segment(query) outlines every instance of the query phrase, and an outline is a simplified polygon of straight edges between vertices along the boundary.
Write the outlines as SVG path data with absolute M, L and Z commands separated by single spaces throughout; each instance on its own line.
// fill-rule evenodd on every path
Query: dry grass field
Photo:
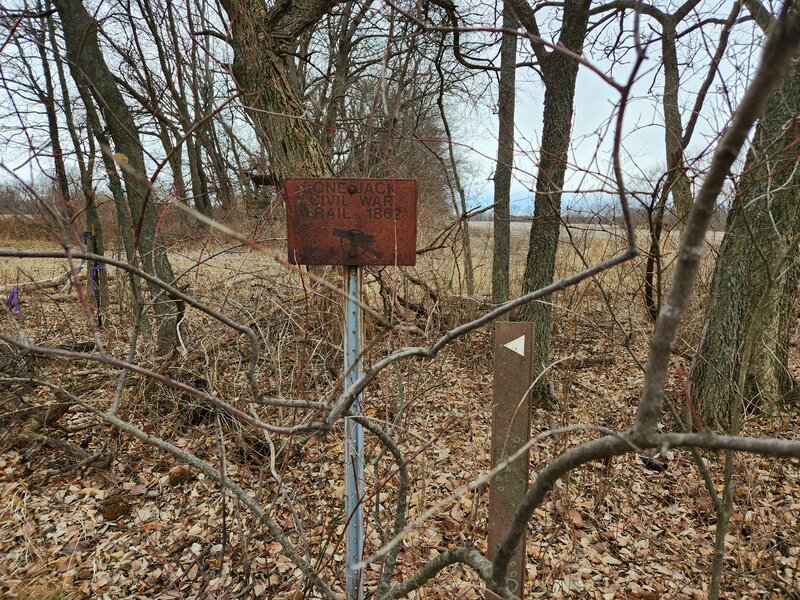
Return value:
M 51 428 L 37 430 L 39 443 L 23 443 L 16 434 L 26 426 L 21 407 L 60 400 L 44 387 L 0 385 L 0 597 L 60 600 L 84 598 L 299 598 L 303 580 L 265 528 L 210 480 L 126 434 L 119 434 L 76 405 Z M 706 598 L 716 516 L 689 453 L 675 450 L 667 458 L 668 470 L 657 474 L 645 469 L 635 454 L 606 463 L 592 463 L 561 481 L 527 527 L 527 598 Z M 252 493 L 287 530 L 294 530 L 289 502 L 304 520 L 309 554 L 327 582 L 340 592 L 343 579 L 342 436 L 338 429 L 328 434 L 270 439 L 189 396 L 136 375 L 121 381 L 119 372 L 92 361 L 14 355 L 0 343 L 0 372 L 14 376 L 51 380 L 99 408 L 108 409 L 118 384 L 124 385 L 120 415 L 154 436 L 159 436 L 217 466 Z M 402 541 L 397 576 L 406 576 L 451 545 L 469 542 L 485 552 L 488 493 L 483 486 L 468 494 L 455 491 L 488 470 L 492 387 L 491 327 L 461 338 L 434 360 L 412 359 L 382 373 L 364 394 L 365 413 L 380 423 L 396 422 L 396 440 L 410 461 L 410 519 L 456 493 Z M 282 239 L 264 242 L 258 249 L 233 247 L 217 234 L 175 243 L 169 251 L 180 289 L 254 329 L 262 344 L 257 377 L 266 395 L 318 401 L 336 393 L 341 367 L 341 318 L 332 293 L 275 259 L 286 255 Z M 553 384 L 560 403 L 558 422 L 624 430 L 633 421 L 651 327 L 642 303 L 643 257 L 553 296 Z M 797 462 L 737 455 L 734 465 L 736 507 L 726 540 L 725 598 L 800 598 L 800 471 Z M 395 322 L 417 327 L 389 331 L 367 316 L 368 365 L 398 346 L 428 344 L 445 330 L 487 311 L 491 272 L 491 225 L 472 224 L 477 295 L 466 297 L 460 251 L 449 248 L 423 254 L 415 268 L 367 270 L 366 303 Z M 215 394 L 236 405 L 246 394 L 245 363 L 251 351 L 243 339 L 198 311 L 188 310 L 181 326 L 182 348 L 167 359 L 153 360 L 148 340 L 141 344 L 138 361 L 146 367 Z M 20 315 L 0 315 L 0 331 L 52 347 L 72 347 L 92 341 L 92 334 L 75 293 L 46 289 L 23 294 Z M 380 548 L 382 530 L 390 520 L 396 487 L 391 461 L 367 441 L 367 549 Z M 562 235 L 557 272 L 562 277 L 625 247 L 619 231 L 582 226 Z M 121 272 L 108 268 L 109 298 L 100 339 L 111 355 L 125 359 L 130 338 L 129 295 Z M 697 342 L 719 235 L 713 236 L 697 292 L 675 349 L 674 365 L 687 367 Z M 463 566 L 450 567 L 411 598 L 423 599 L 476 599 L 484 597 L 476 576 Z M 58 276 L 66 271 L 63 259 L 14 259 L 0 263 L 0 287 Z M 588 428 L 537 443 L 531 452 L 531 475 L 564 449 L 598 435 Z M 28 238 L 2 224 L 0 247 L 58 247 L 32 224 Z M 527 249 L 527 224 L 513 224 L 511 279 L 519 291 Z M 797 409 L 768 424 L 750 416 L 744 428 L 750 434 L 798 431 Z M 287 409 L 269 408 L 260 413 L 269 422 L 291 423 L 296 416 Z M 420 248 L 433 239 L 441 224 L 420 229 Z M 703 455 L 717 478 L 723 462 L 712 452 Z M 533 415 L 534 432 L 549 428 L 546 414 Z M 339 270 L 330 267 L 318 274 L 339 286 Z M 368 590 L 376 583 L 379 567 L 371 564 L 366 573 Z M 679 381 L 671 374 L 667 400 L 673 403 Z M 676 235 L 665 243 L 670 260 L 675 257 Z M 279 494 L 275 472 L 286 482 L 286 497 Z M 792 358 L 793 376 L 800 376 L 797 355 Z M 279 229 L 264 236 L 281 238 Z

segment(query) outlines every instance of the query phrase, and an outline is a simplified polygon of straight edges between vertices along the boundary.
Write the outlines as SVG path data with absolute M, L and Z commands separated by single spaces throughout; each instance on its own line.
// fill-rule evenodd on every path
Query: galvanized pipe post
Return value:
M 362 498 L 364 487 L 364 451 L 362 426 L 346 417 L 344 423 L 345 473 L 346 573 L 346 584 L 347 600 L 364 600 L 363 573 L 353 568 L 363 560 L 364 533 L 364 522 Z M 344 348 L 344 387 L 348 387 L 357 381 L 362 373 L 362 311 L 360 306 L 362 287 L 362 266 L 344 266 L 345 311 Z M 351 408 L 352 414 L 360 413 L 360 394 Z

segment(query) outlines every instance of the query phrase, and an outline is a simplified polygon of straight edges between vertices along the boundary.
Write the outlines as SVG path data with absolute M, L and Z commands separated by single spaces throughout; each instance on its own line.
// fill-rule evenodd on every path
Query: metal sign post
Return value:
M 287 214 L 288 261 L 297 265 L 344 265 L 345 312 L 343 341 L 344 349 L 344 389 L 354 384 L 362 375 L 362 265 L 413 266 L 416 261 L 417 181 L 408 179 L 324 178 L 292 178 L 285 182 L 284 190 Z M 364 600 L 363 573 L 353 567 L 363 561 L 364 547 L 363 495 L 364 491 L 363 432 L 361 425 L 346 417 L 344 424 L 345 488 L 346 585 L 347 600 Z M 350 408 L 353 414 L 360 414 L 361 395 Z
M 363 560 L 364 524 L 362 496 L 364 488 L 364 464 L 363 431 L 361 425 L 347 418 L 344 425 L 345 520 L 346 552 L 346 588 L 348 600 L 364 600 L 364 588 L 362 572 L 353 568 Z M 360 306 L 362 287 L 362 266 L 344 266 L 345 311 L 344 356 L 345 387 L 349 387 L 358 380 L 362 373 L 362 311 Z M 361 413 L 360 400 L 360 394 L 350 411 L 355 414 Z

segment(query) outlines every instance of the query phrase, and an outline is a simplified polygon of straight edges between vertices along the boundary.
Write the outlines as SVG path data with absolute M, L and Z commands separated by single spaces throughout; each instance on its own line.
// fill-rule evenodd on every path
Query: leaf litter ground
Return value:
M 88 452 L 114 453 L 109 468 L 85 467 L 56 447 L 3 446 L 0 461 L 0 597 L 40 598 L 60 589 L 66 598 L 300 598 L 302 576 L 261 524 L 222 494 L 218 485 L 126 435 L 116 436 L 83 411 L 71 410 L 47 436 Z M 649 472 L 635 455 L 585 466 L 561 481 L 529 523 L 527 542 L 527 596 L 533 598 L 706 598 L 714 544 L 715 513 L 689 453 L 676 450 L 663 459 L 669 467 L 662 473 Z M 386 370 L 368 390 L 364 401 L 368 415 L 385 423 L 396 418 L 401 388 L 403 405 L 394 435 L 408 460 L 412 481 L 408 513 L 411 520 L 488 470 L 492 383 L 491 337 L 489 331 L 478 331 L 460 340 L 435 361 L 410 360 L 398 371 Z M 185 399 L 147 388 L 146 403 L 128 406 L 124 416 L 153 435 L 160 435 L 217 466 L 223 462 L 228 475 L 255 493 L 287 531 L 296 531 L 288 500 L 302 521 L 311 559 L 339 594 L 343 577 L 341 432 L 312 436 L 283 447 L 276 439 L 275 468 L 286 482 L 288 497 L 281 500 L 269 464 L 270 448 L 256 435 Z M 725 598 L 800 598 L 800 465 L 796 462 L 737 455 L 734 468 L 736 506 L 726 538 Z M 613 322 L 601 310 L 558 321 L 554 336 L 556 393 L 562 403 L 558 419 L 565 425 L 581 423 L 622 430 L 632 422 L 642 379 L 632 357 L 646 357 L 647 325 L 635 327 L 629 352 L 624 349 Z M 473 544 L 485 552 L 488 491 L 485 486 L 459 496 L 409 533 L 402 543 L 396 577 L 410 576 L 423 563 L 453 545 Z M 314 331 L 278 350 L 265 380 L 275 394 L 291 390 L 311 398 L 337 377 L 325 356 L 335 356 L 335 343 L 321 350 Z M 378 549 L 392 518 L 397 486 L 393 463 L 368 440 L 367 498 L 367 546 Z M 118 380 L 94 365 L 30 358 L 26 367 L 106 407 Z M 230 349 L 203 337 L 205 353 L 180 365 L 179 373 L 207 386 L 210 371 L 215 389 L 234 395 L 243 376 Z M 252 307 L 253 294 L 263 294 L 263 281 L 254 274 L 249 298 L 230 299 L 230 309 L 241 313 L 248 300 L 265 341 L 288 331 L 293 316 L 274 307 L 294 303 L 296 290 L 274 288 L 270 300 Z M 483 598 L 481 585 L 469 568 L 452 566 L 411 597 L 424 599 Z M 43 343 L 56 344 L 70 338 L 53 325 L 70 306 L 57 299 L 42 302 L 24 325 Z M 599 434 L 583 430 L 538 443 L 531 452 L 532 476 L 557 454 Z M 745 434 L 790 436 L 798 430 L 798 412 L 786 412 L 779 423 L 765 424 L 750 418 Z M 35 386 L 22 392 L 26 403 L 53 402 L 52 393 Z M 717 482 L 721 486 L 721 456 L 705 454 Z M 117 328 L 109 335 L 124 352 L 125 329 Z M 370 565 L 366 573 L 368 589 L 377 581 L 379 565 Z M 535 431 L 546 430 L 547 417 L 539 411 L 533 417 Z M 129 393 L 141 403 L 143 382 L 134 380 Z M 195 332 L 211 326 L 207 321 L 192 317 Z M 667 398 L 675 402 L 677 385 L 673 374 Z M 388 349 L 377 345 L 367 358 L 372 361 Z M 292 362 L 308 364 L 299 374 Z M 214 356 L 224 367 L 207 363 Z

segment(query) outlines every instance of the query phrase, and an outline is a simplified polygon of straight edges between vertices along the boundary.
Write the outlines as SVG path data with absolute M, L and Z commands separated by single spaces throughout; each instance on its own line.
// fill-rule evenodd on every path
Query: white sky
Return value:
M 622 162 L 629 188 L 636 186 L 634 178 L 663 167 L 665 163 L 663 116 L 661 101 L 660 39 L 654 39 L 632 91 L 624 122 L 624 150 Z M 570 161 L 575 165 L 611 176 L 610 156 L 614 131 L 603 127 L 614 114 L 619 93 L 582 65 L 577 80 Z M 710 90 L 688 152 L 689 160 L 703 154 L 710 143 L 726 125 L 729 113 L 726 96 L 735 100 L 743 90 L 746 75 L 756 64 L 760 51 L 752 45 L 754 26 L 749 22 L 737 26 L 724 61 Z M 536 167 L 535 156 L 541 131 L 544 89 L 536 74 L 524 67 L 517 70 L 515 179 L 512 185 L 512 212 L 531 213 Z M 493 191 L 493 182 L 487 179 L 493 171 L 493 162 L 479 154 L 495 157 L 497 149 L 497 118 L 492 108 L 497 100 L 490 98 L 466 120 L 464 142 L 477 150 L 464 152 L 477 167 L 471 192 L 474 204 L 489 204 Z M 685 126 L 698 89 L 717 44 L 721 25 L 708 27 L 705 42 L 696 34 L 679 41 L 679 63 L 681 67 L 681 90 L 682 122 Z M 569 168 L 565 188 L 596 189 L 601 182 Z M 724 19 L 730 10 L 730 5 L 708 4 L 705 8 Z M 643 31 L 654 34 L 660 31 L 659 25 L 643 17 Z M 616 67 L 616 81 L 625 81 L 631 66 Z M 596 61 L 601 68 L 610 68 L 609 61 Z
M 631 178 L 663 166 L 665 162 L 661 104 L 660 42 L 657 38 L 648 49 L 648 57 L 641 69 L 626 115 L 623 164 L 629 178 L 628 187 L 637 185 Z M 576 166 L 610 176 L 610 155 L 613 127 L 603 129 L 603 124 L 613 117 L 618 93 L 585 67 L 581 67 L 578 77 L 570 159 Z M 462 144 L 461 153 L 472 166 L 471 172 L 463 175 L 473 205 L 490 203 L 493 189 L 490 178 L 497 149 L 497 120 L 493 110 L 496 100 L 493 86 L 492 96 L 482 98 L 477 107 L 456 99 L 450 99 L 451 119 L 457 141 Z M 516 124 L 516 171 L 512 191 L 512 211 L 519 213 L 531 212 L 537 149 L 542 126 L 543 88 L 537 75 L 528 67 L 517 69 Z M 711 138 L 725 126 L 729 112 L 724 91 L 735 102 L 758 53 L 752 48 L 753 25 L 749 23 L 737 26 L 717 80 L 712 87 L 689 151 L 689 157 L 702 154 Z M 693 104 L 695 92 L 717 43 L 721 26 L 716 25 L 705 28 L 705 37 L 694 34 L 679 42 L 679 60 L 682 64 L 681 103 L 685 111 Z M 696 21 L 699 14 L 713 14 L 724 19 L 730 10 L 730 4 L 722 0 L 704 0 L 696 13 L 687 18 L 687 24 Z M 601 186 L 600 178 L 588 177 L 572 168 L 568 172 L 567 189 L 596 189 Z M 629 73 L 631 58 L 627 57 L 614 66 L 606 58 L 596 62 L 603 70 L 613 70 L 618 81 L 625 79 Z M 645 35 L 656 36 L 661 29 L 644 16 L 641 29 Z M 27 180 L 36 177 L 36 163 L 28 163 L 18 174 Z M 7 154 L 0 159 L 7 164 L 20 163 L 20 157 Z M 517 60 L 525 60 L 525 42 L 520 44 Z M 609 199 L 608 195 L 595 191 L 594 199 Z M 24 148 L 25 141 L 21 132 L 16 136 Z M 564 203 L 574 202 L 572 195 L 567 195 Z M 603 187 L 610 191 L 613 187 L 606 182 Z M 590 46 L 586 58 L 593 59 Z M 0 181 L 8 176 L 0 174 Z M 666 11 L 673 7 L 661 6 Z

